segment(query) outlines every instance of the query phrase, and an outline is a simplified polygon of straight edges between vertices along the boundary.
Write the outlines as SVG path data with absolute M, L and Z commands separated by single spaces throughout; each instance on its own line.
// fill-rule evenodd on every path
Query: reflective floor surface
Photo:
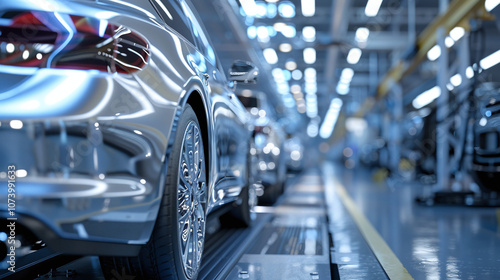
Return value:
M 414 198 L 421 193 L 421 185 L 414 183 L 394 182 L 390 184 L 382 183 L 378 184 L 373 182 L 372 173 L 366 170 L 349 170 L 336 166 L 329 166 L 323 170 L 328 171 L 326 176 L 332 176 L 342 184 L 353 199 L 356 205 L 381 235 L 414 279 L 500 279 L 500 209 L 490 207 L 440 206 L 424 206 L 416 204 Z
M 390 184 L 373 182 L 370 170 L 348 170 L 333 164 L 326 164 L 289 179 L 285 193 L 275 206 L 257 207 L 258 218 L 253 228 L 245 229 L 231 229 L 221 228 L 216 225 L 209 229 L 204 257 L 199 279 L 254 279 L 258 280 L 333 279 L 389 279 L 380 262 L 345 205 L 345 199 L 332 184 L 341 185 L 352 199 L 354 205 L 379 234 L 411 276 L 415 279 L 500 279 L 500 210 L 496 208 L 445 206 L 423 206 L 415 203 L 415 198 L 421 191 L 421 186 L 415 183 L 394 182 Z M 52 277 L 44 275 L 37 279 L 103 279 L 97 257 L 85 257 L 58 268 Z M 68 269 L 71 275 L 65 277 Z

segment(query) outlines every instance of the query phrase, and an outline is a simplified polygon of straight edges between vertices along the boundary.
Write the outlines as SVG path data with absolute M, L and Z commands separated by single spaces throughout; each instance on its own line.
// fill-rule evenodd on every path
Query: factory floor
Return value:
M 358 215 L 367 219 L 357 224 L 363 226 L 370 223 L 383 240 L 374 238 L 372 233 L 365 234 L 365 239 L 369 244 L 371 238 L 373 251 L 382 265 L 386 272 L 395 273 L 390 279 L 402 277 L 408 279 L 411 275 L 415 279 L 500 279 L 500 208 L 488 207 L 444 206 L 446 205 L 426 206 L 415 203 L 415 198 L 422 194 L 422 186 L 417 183 L 406 182 L 376 183 L 372 180 L 372 172 L 362 169 L 349 170 L 332 164 L 324 164 L 323 171 L 326 191 L 333 188 L 332 196 L 338 197 L 344 202 L 341 206 L 337 204 L 329 207 L 345 209 L 346 202 L 353 202 L 351 206 Z M 362 267 L 366 264 L 361 261 L 351 263 L 339 264 L 340 279 L 351 279 L 349 270 L 357 270 L 356 266 Z M 385 242 L 394 254 L 391 258 L 385 258 L 384 252 L 379 245 Z M 340 229 L 333 227 L 332 233 L 334 240 Z M 340 249 L 347 252 L 356 251 L 351 248 L 345 247 Z M 409 275 L 405 275 L 404 269 L 397 265 L 402 265 L 407 271 Z M 349 239 L 345 236 L 338 239 Z
M 391 181 L 378 183 L 373 180 L 373 172 L 361 168 L 349 170 L 342 166 L 331 163 L 324 163 L 319 166 L 289 178 L 285 192 L 274 206 L 256 207 L 257 219 L 252 228 L 222 228 L 215 217 L 207 230 L 206 245 L 199 279 L 311 280 L 334 279 L 394 279 L 500 279 L 500 209 L 493 207 L 440 206 L 426 206 L 415 203 L 415 197 L 421 194 L 422 186 L 416 183 Z M 46 271 L 52 268 L 52 274 L 40 273 L 38 279 L 102 279 L 98 257 L 84 257 L 68 263 L 54 262 L 42 270 Z M 14 273 L 8 279 L 18 279 Z

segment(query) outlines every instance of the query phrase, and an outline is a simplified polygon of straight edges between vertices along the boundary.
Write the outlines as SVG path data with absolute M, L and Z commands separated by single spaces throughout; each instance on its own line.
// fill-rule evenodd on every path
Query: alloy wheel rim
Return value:
M 206 189 L 205 163 L 203 145 L 198 125 L 192 120 L 188 125 L 184 133 L 180 158 L 179 165 L 177 200 L 177 214 L 180 250 L 184 272 L 187 278 L 192 278 L 199 269 L 202 255 L 205 236 L 205 229 Z

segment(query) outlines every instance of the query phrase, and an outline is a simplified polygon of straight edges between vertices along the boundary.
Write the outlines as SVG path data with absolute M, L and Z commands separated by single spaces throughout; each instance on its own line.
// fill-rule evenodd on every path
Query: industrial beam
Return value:
M 455 0 L 450 3 L 446 12 L 438 16 L 418 37 L 415 44 L 416 54 L 409 60 L 400 59 L 387 73 L 378 85 L 376 99 L 379 100 L 385 97 L 393 85 L 400 82 L 403 78 L 411 73 L 426 59 L 427 53 L 437 42 L 437 30 L 442 27 L 447 33 L 457 26 L 462 26 L 467 27 L 468 21 L 472 18 L 492 19 L 492 17 L 485 9 L 484 4 L 485 0 Z M 369 109 L 373 107 L 368 104 L 364 104 L 362 108 Z M 364 115 L 367 111 L 357 112 L 357 115 Z
M 387 94 L 393 84 L 401 81 L 402 78 L 410 73 L 422 62 L 426 59 L 427 52 L 437 43 L 437 39 L 436 35 L 438 28 L 443 27 L 447 33 L 457 26 L 467 24 L 464 22 L 475 16 L 481 16 L 487 13 L 484 7 L 484 0 L 454 0 L 449 6 L 447 11 L 431 23 L 418 37 L 416 43 L 418 51 L 416 55 L 411 60 L 407 62 L 401 59 L 396 65 L 396 66 L 390 69 L 379 85 L 378 90 L 378 98 L 382 98 Z

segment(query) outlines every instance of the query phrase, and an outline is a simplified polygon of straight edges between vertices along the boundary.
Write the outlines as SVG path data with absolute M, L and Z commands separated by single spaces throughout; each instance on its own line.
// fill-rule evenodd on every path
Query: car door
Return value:
M 194 37 L 197 49 L 193 51 L 192 58 L 197 69 L 202 75 L 206 81 L 206 85 L 209 90 L 211 99 L 214 124 L 214 138 L 216 146 L 216 151 L 218 175 L 216 187 L 215 186 L 216 195 L 232 197 L 239 194 L 239 188 L 233 187 L 243 187 L 246 183 L 248 143 L 250 132 L 247 128 L 247 112 L 233 92 L 228 87 L 228 83 L 205 30 L 198 16 L 190 4 L 185 1 L 181 1 L 183 7 L 188 18 L 191 22 Z

